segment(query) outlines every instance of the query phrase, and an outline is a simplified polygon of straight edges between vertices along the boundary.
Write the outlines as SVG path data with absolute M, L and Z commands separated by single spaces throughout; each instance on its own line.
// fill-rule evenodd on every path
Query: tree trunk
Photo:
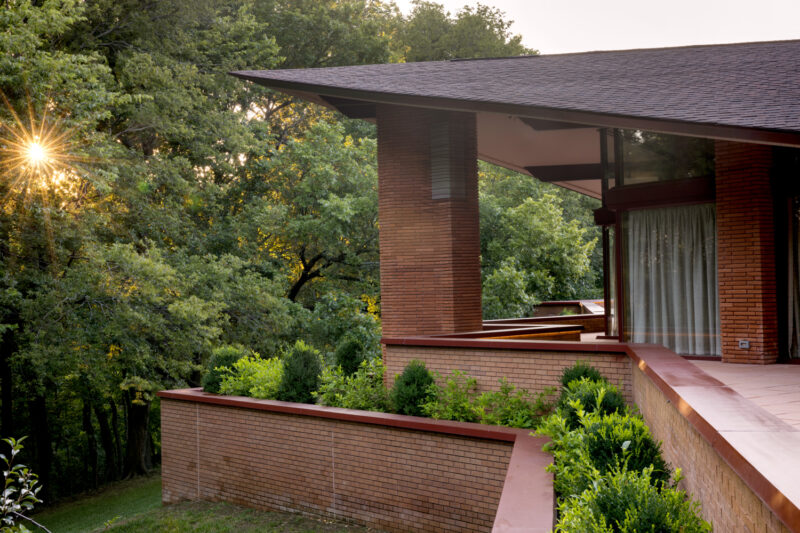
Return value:
M 53 493 L 52 488 L 50 483 L 51 479 L 52 461 L 53 457 L 51 443 L 51 437 L 49 425 L 46 398 L 43 394 L 37 394 L 31 402 L 30 407 L 30 411 L 32 434 L 35 447 L 36 467 L 34 471 L 38 474 L 42 488 L 40 494 L 40 498 L 45 501 L 49 501 Z
M 127 436 L 125 462 L 125 477 L 148 474 L 151 467 L 151 457 L 149 427 L 150 401 L 142 398 L 136 398 L 136 391 L 126 391 L 127 420 Z
M 98 465 L 97 442 L 94 427 L 92 421 L 92 415 L 91 404 L 84 399 L 82 413 L 82 425 L 87 438 L 86 461 L 86 467 L 89 486 L 95 490 L 98 486 Z
M 123 459 L 121 438 L 120 431 L 119 414 L 117 406 L 112 397 L 109 401 L 109 407 L 111 411 L 112 435 L 114 439 L 115 454 L 117 469 L 115 475 L 115 479 L 121 475 L 122 459 Z
M 108 419 L 108 415 L 106 411 L 101 405 L 95 404 L 94 407 L 95 416 L 97 419 L 100 432 L 100 440 L 105 455 L 104 482 L 117 480 L 118 472 L 117 466 L 118 462 L 118 456 Z
M 7 330 L 0 341 L 0 436 L 4 438 L 9 437 L 15 437 L 13 401 L 14 397 L 13 384 L 13 375 L 10 363 L 10 359 L 16 350 L 16 339 L 13 331 Z

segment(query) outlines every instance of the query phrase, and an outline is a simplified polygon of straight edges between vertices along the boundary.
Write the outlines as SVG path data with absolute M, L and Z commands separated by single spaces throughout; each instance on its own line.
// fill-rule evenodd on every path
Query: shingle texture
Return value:
M 297 84 L 324 94 L 326 88 L 331 89 L 478 102 L 495 103 L 656 119 L 791 132 L 800 132 L 800 40 L 791 41 L 603 52 L 497 59 L 370 65 L 313 69 L 237 72 L 238 76 L 266 85 Z

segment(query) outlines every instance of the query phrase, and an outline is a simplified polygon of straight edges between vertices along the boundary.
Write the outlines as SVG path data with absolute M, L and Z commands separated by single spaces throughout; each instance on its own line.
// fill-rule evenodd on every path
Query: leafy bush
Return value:
M 388 392 L 384 385 L 383 378 L 385 368 L 381 359 L 375 358 L 368 360 L 362 361 L 356 372 L 349 376 L 345 375 L 341 367 L 326 368 L 322 373 L 319 390 L 314 394 L 318 404 L 330 406 L 384 412 L 391 410 Z
M 616 387 L 604 381 L 592 381 L 586 378 L 570 382 L 564 390 L 559 402 L 559 408 L 563 413 L 569 427 L 575 429 L 579 424 L 579 411 L 596 412 L 600 414 L 622 413 L 626 412 L 626 402 Z
M 476 379 L 466 375 L 462 371 L 455 370 L 447 380 L 444 387 L 439 387 L 434 384 L 430 386 L 431 393 L 428 400 L 422 406 L 422 412 L 426 415 L 436 419 L 469 422 L 478 422 L 482 415 L 476 403 L 478 395 Z
M 202 387 L 205 392 L 215 393 L 219 393 L 221 384 L 224 376 L 229 373 L 235 362 L 248 355 L 249 351 L 243 347 L 238 345 L 226 345 L 214 349 L 208 363 L 208 369 L 202 380 Z
M 530 400 L 530 395 L 526 389 L 518 389 L 503 377 L 500 381 L 500 390 L 481 393 L 477 400 L 477 407 L 480 413 L 480 422 L 484 424 L 523 428 L 533 428 L 538 426 L 542 417 L 550 413 L 553 408 L 553 404 L 548 398 L 554 394 L 555 389 L 547 389 Z
M 577 361 L 573 366 L 562 369 L 561 382 L 562 388 L 567 388 L 570 383 L 574 381 L 578 381 L 584 378 L 588 379 L 592 381 L 604 382 L 608 381 L 595 368 L 581 361 Z
M 565 417 L 557 414 L 547 418 L 538 429 L 537 433 L 551 438 L 545 449 L 554 455 L 554 463 L 547 468 L 555 474 L 554 487 L 561 500 L 581 493 L 591 487 L 593 479 L 618 468 L 641 472 L 648 468 L 652 469 L 651 480 L 660 485 L 668 484 L 670 477 L 670 468 L 661 455 L 660 444 L 653 439 L 648 428 L 642 419 L 636 415 L 615 413 L 608 415 L 600 415 L 596 413 L 582 413 L 579 417 L 580 423 L 578 428 L 570 428 Z
M 364 347 L 361 341 L 354 337 L 350 336 L 346 336 L 337 346 L 334 352 L 334 364 L 342 368 L 343 373 L 349 376 L 358 370 L 359 366 L 364 359 Z
M 661 485 L 669 482 L 671 475 L 671 469 L 662 456 L 660 443 L 654 440 L 645 422 L 638 416 L 629 414 L 613 413 L 609 415 L 586 417 L 582 422 L 585 432 L 584 443 L 589 457 L 599 472 L 604 474 L 615 468 L 624 466 L 629 471 L 642 472 L 648 467 L 652 468 L 650 479 L 656 484 Z
M 240 359 L 233 364 L 233 368 L 223 375 L 221 384 L 219 388 L 220 393 L 228 395 L 238 395 L 264 399 L 275 399 L 281 384 L 284 371 L 284 362 L 277 357 L 263 360 L 257 353 Z
M 651 479 L 652 470 L 648 468 L 641 472 L 616 469 L 604 476 L 598 476 L 593 481 L 593 487 L 576 496 L 563 501 L 559 507 L 560 519 L 556 527 L 556 532 L 615 533 L 657 532 L 662 533 L 695 533 L 710 532 L 712 527 L 699 516 L 699 504 L 687 498 L 685 492 L 672 487 L 655 487 Z
M 315 349 L 299 339 L 284 357 L 284 368 L 283 375 L 277 395 L 277 399 L 287 401 L 301 403 L 309 403 L 313 402 L 312 392 L 317 391 L 322 367 L 320 353 Z
M 17 456 L 23 448 L 21 444 L 27 437 L 23 437 L 18 440 L 12 438 L 2 439 L 10 448 L 10 458 L 0 454 L 4 478 L 2 497 L 0 497 L 0 529 L 4 532 L 25 532 L 29 531 L 23 524 L 19 523 L 20 519 L 33 521 L 22 514 L 31 511 L 36 503 L 42 502 L 38 497 L 41 485 L 37 487 L 39 477 L 23 464 L 14 464 Z
M 417 360 L 411 360 L 400 375 L 396 378 L 394 386 L 391 392 L 391 401 L 395 412 L 408 415 L 419 416 L 423 414 L 421 406 L 430 400 L 434 390 L 431 386 L 434 385 L 434 378 L 430 371 L 426 368 L 424 362 Z

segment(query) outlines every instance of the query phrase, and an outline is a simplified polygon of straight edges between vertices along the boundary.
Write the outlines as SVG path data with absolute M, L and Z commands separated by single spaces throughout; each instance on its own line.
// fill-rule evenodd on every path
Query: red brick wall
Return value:
M 512 443 L 306 416 L 199 403 L 162 398 L 162 500 L 167 503 L 189 500 L 224 501 L 267 510 L 293 510 L 318 515 L 349 519 L 387 531 L 488 531 L 492 529 L 512 450 Z
M 448 113 L 452 151 L 451 166 L 452 172 L 463 176 L 465 183 L 464 195 L 448 199 L 432 199 L 430 171 L 430 130 L 435 111 L 379 104 L 377 111 L 378 134 L 380 256 L 382 327 L 384 335 L 406 335 L 448 333 L 481 329 L 481 295 L 477 173 L 477 152 L 475 115 L 466 113 Z
M 499 390 L 499 378 L 506 377 L 510 383 L 536 394 L 548 387 L 560 387 L 560 379 L 563 369 L 580 361 L 586 362 L 596 368 L 613 384 L 618 386 L 629 403 L 633 401 L 631 385 L 631 362 L 626 353 L 566 352 L 523 350 L 385 345 L 383 358 L 386 366 L 387 385 L 392 386 L 395 375 L 402 372 L 409 361 L 416 359 L 423 360 L 428 368 L 447 376 L 454 370 L 460 370 L 477 379 L 480 390 Z
M 766 146 L 716 141 L 716 197 L 718 252 L 718 277 L 723 362 L 767 364 L 775 362 L 778 352 L 778 332 L 776 294 L 773 203 L 769 181 L 769 173 L 772 160 L 772 149 Z M 750 340 L 750 348 L 746 350 L 738 347 L 738 340 Z

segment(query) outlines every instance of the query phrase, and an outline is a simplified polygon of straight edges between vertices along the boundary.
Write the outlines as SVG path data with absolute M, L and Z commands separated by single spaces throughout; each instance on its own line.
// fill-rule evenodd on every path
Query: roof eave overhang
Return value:
M 607 128 L 639 129 L 661 133 L 742 142 L 794 147 L 800 147 L 800 133 L 788 131 L 741 127 L 737 126 L 679 121 L 577 110 L 570 110 L 485 101 L 456 99 L 369 91 L 274 79 L 256 75 L 250 71 L 230 72 L 234 76 L 273 89 L 284 91 L 319 103 L 321 95 L 369 102 L 469 112 L 488 112 Z

